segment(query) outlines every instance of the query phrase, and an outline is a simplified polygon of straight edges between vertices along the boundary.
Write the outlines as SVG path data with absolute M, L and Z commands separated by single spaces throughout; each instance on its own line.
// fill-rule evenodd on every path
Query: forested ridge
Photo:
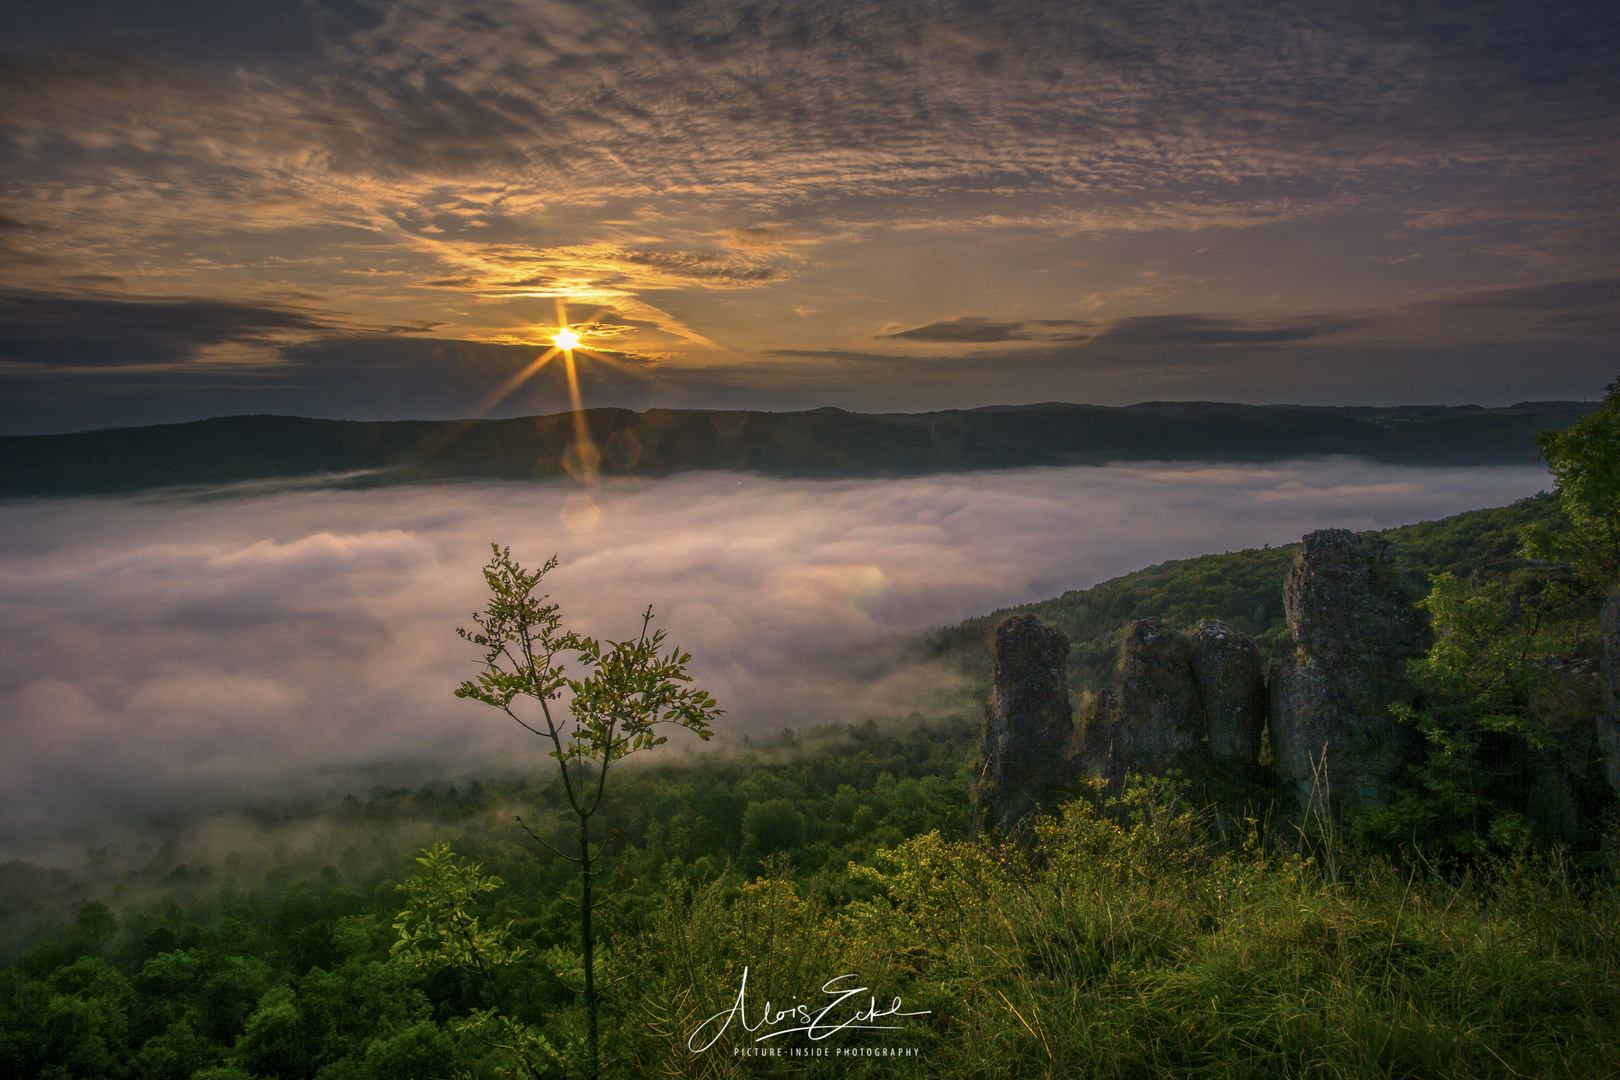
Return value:
M 583 412 L 593 465 L 602 475 L 659 476 L 690 470 L 744 470 L 773 476 L 822 478 L 908 476 L 940 472 L 1146 460 L 1270 461 L 1321 455 L 1356 455 L 1379 461 L 1435 465 L 1524 464 L 1535 459 L 1537 432 L 1565 429 L 1597 406 L 1588 402 L 1529 402 L 1495 409 L 1472 406 L 1351 407 L 1255 406 L 1202 402 L 1158 402 L 1119 408 L 1058 403 L 912 414 L 861 414 L 830 408 L 799 412 L 590 409 Z M 346 421 L 283 416 L 233 416 L 183 423 L 62 434 L 0 437 L 0 498 L 122 493 L 160 487 L 321 478 L 320 483 L 369 486 L 451 479 L 529 479 L 565 476 L 583 467 L 572 414 L 492 420 L 418 421 Z

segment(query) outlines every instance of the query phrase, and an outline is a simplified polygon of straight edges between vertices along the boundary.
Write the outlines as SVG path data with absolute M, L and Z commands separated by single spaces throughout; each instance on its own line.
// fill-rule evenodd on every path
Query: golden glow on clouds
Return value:
M 1106 390 L 1083 362 L 1105 342 L 1161 346 L 1135 318 L 1282 320 L 1380 310 L 1473 289 L 1620 277 L 1620 220 L 1608 211 L 1617 131 L 1612 85 L 1579 15 L 1553 27 L 1535 57 L 1521 43 L 1519 0 L 1432 34 L 1395 9 L 1272 4 L 1268 19 L 1214 11 L 1139 18 L 1128 0 L 937 5 L 930 0 L 785 0 L 765 13 L 745 0 L 593 4 L 407 0 L 379 7 L 371 25 L 320 31 L 326 0 L 309 0 L 310 51 L 271 59 L 220 48 L 141 50 L 172 32 L 130 24 L 110 37 L 70 36 L 0 56 L 0 140 L 11 147 L 0 222 L 0 281 L 22 293 L 108 301 L 204 300 L 307 310 L 313 323 L 250 339 L 200 328 L 185 363 L 244 340 L 273 368 L 284 345 L 336 342 L 381 355 L 380 334 L 535 348 L 533 359 L 480 376 L 464 401 L 499 405 L 561 355 L 573 396 L 598 394 L 595 363 L 689 387 L 679 405 L 718 405 L 717 385 L 755 377 L 775 394 L 796 371 L 808 404 L 876 405 L 852 387 L 892 386 L 884 407 L 971 403 L 1057 397 L 1097 401 Z M 1199 325 L 1181 333 L 1187 349 L 1226 350 L 1197 396 L 1229 395 L 1233 331 Z M 1111 401 L 1182 394 L 1136 360 L 1090 364 L 1122 382 Z M 79 363 L 52 327 L 11 335 L 49 363 Z M 1013 327 L 1004 337 L 910 333 L 967 318 Z M 1054 367 L 1009 385 L 1007 355 L 1045 351 Z M 579 324 L 550 321 L 554 301 L 595 313 Z M 154 333 L 151 365 L 183 369 Z M 1565 319 L 1557 333 L 1577 337 L 1596 322 Z M 1575 81 L 1539 78 L 1572 68 L 1595 73 Z

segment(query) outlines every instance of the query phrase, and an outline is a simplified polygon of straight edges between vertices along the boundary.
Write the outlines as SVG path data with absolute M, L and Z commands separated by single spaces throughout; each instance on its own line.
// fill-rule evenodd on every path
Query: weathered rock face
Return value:
M 1129 771 L 1160 774 L 1171 768 L 1190 769 L 1213 762 L 1246 770 L 1257 764 L 1262 727 L 1267 709 L 1267 694 L 1258 651 L 1252 639 L 1217 620 L 1206 620 L 1190 636 L 1172 631 L 1160 620 L 1151 618 L 1135 622 L 1126 632 L 1116 686 L 1090 699 L 1083 718 L 1084 744 L 1077 765 L 1093 777 L 1117 779 Z
M 1604 703 L 1597 716 L 1597 733 L 1606 779 L 1616 793 L 1620 795 L 1620 588 L 1607 598 L 1602 610 L 1602 679 Z
M 1284 585 L 1284 605 L 1290 630 L 1298 646 L 1295 664 L 1282 669 L 1272 689 L 1271 718 L 1278 772 L 1284 783 L 1293 783 L 1303 803 L 1313 784 L 1313 763 L 1323 763 L 1335 809 L 1345 810 L 1379 801 L 1382 788 L 1407 761 L 1412 747 L 1412 733 L 1395 719 L 1388 706 L 1410 697 L 1406 663 L 1426 651 L 1428 643 L 1426 624 L 1397 581 L 1391 543 L 1380 537 L 1363 538 L 1347 530 L 1320 530 L 1304 537 L 1302 554 Z
M 1325 660 L 1346 658 L 1397 670 L 1404 679 L 1406 660 L 1424 654 L 1429 644 L 1426 624 L 1399 583 L 1391 541 L 1379 536 L 1361 537 L 1348 529 L 1317 530 L 1303 538 L 1303 552 L 1284 585 L 1284 604 L 1288 628 L 1304 653 Z
M 1124 767 L 1118 760 L 1118 696 L 1115 689 L 1104 689 L 1086 699 L 1081 717 L 1079 736 L 1073 758 L 1076 773 L 1091 780 L 1116 779 L 1124 775 Z
M 978 777 L 974 792 L 974 832 L 993 831 L 1005 834 L 1030 811 L 1055 809 L 1062 799 L 1068 774 L 1065 756 L 1074 727 L 1064 668 L 1070 647 L 1067 637 L 1030 616 L 1015 616 L 1004 621 L 994 632 L 992 647 L 993 694 L 983 729 Z
M 1122 646 L 1118 690 L 1117 731 L 1119 761 L 1126 769 L 1160 772 L 1168 768 L 1184 768 L 1204 760 L 1203 719 L 1192 668 L 1192 650 L 1186 638 L 1154 617 L 1132 623 Z
M 1190 635 L 1191 669 L 1204 720 L 1208 754 L 1213 762 L 1246 771 L 1258 764 L 1262 736 L 1269 709 L 1269 697 L 1259 650 L 1253 639 L 1219 620 L 1202 620 Z

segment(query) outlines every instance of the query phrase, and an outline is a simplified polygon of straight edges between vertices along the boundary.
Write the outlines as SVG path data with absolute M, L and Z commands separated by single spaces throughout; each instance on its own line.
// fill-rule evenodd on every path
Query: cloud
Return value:
M 1512 343 L 1543 343 L 1544 355 L 1620 343 L 1620 277 L 1603 277 L 1462 290 L 1431 296 L 1370 313 L 1353 339 L 1408 345 L 1443 345 L 1455 348 L 1503 346 Z
M 721 282 L 750 285 L 768 281 L 778 276 L 778 271 L 771 266 L 726 259 L 712 253 L 673 251 L 623 251 L 609 257 L 609 265 L 619 262 L 635 267 L 653 270 L 658 274 L 657 284 L 666 286 L 679 282 Z
M 1082 309 L 1091 310 L 1125 302 L 1149 302 L 1167 299 L 1184 291 L 1181 285 L 1163 281 L 1149 281 L 1141 284 L 1094 292 L 1082 298 L 1076 305 Z
M 57 368 L 94 368 L 179 363 L 195 360 L 210 349 L 224 345 L 269 345 L 324 329 L 323 320 L 297 308 L 201 299 L 111 299 L 89 296 L 52 295 L 13 290 L 0 293 L 0 362 Z
M 1128 317 L 1111 320 L 1046 319 L 999 322 L 983 317 L 966 316 L 898 332 L 877 335 L 878 339 L 943 343 L 981 344 L 1011 342 L 1094 342 L 1097 346 L 1129 348 L 1251 346 L 1290 344 L 1342 334 L 1365 325 L 1365 319 L 1342 316 L 1322 315 L 1292 320 L 1261 319 L 1190 314 Z
M 1587 371 L 1590 389 L 1534 392 L 1529 369 L 1520 369 L 1517 389 L 1488 393 L 1490 401 L 1504 403 L 1541 396 L 1589 397 L 1614 363 L 1603 347 L 1620 339 L 1620 278 L 1604 277 L 1505 287 L 1459 290 L 1410 301 L 1341 311 L 1302 312 L 1288 316 L 1181 314 L 1082 320 L 999 320 L 973 315 L 875 336 L 877 340 L 955 345 L 1018 345 L 1010 349 L 978 349 L 941 356 L 891 355 L 844 350 L 780 350 L 772 354 L 824 361 L 823 372 L 862 369 L 868 377 L 917 378 L 922 371 L 997 380 L 1004 387 L 1046 380 L 1048 398 L 1063 397 L 1063 374 L 1106 375 L 1135 386 L 1107 400 L 1122 403 L 1151 395 L 1157 382 L 1159 397 L 1193 396 L 1252 401 L 1317 401 L 1328 376 L 1340 387 L 1356 386 L 1352 400 L 1370 401 L 1380 385 L 1418 394 L 1410 380 L 1420 371 L 1430 380 L 1428 394 L 1450 381 L 1478 395 L 1487 391 L 1486 373 L 1511 368 L 1515 357 L 1540 356 L 1540 364 Z M 1102 403 L 1094 377 L 1081 400 Z M 1175 387 L 1187 375 L 1205 382 Z M 1457 397 L 1454 390 L 1447 400 L 1477 402 L 1478 397 Z
M 817 239 L 806 235 L 788 225 L 776 224 L 730 228 L 723 230 L 722 235 L 728 246 L 744 249 L 760 249 L 778 251 L 815 243 Z
M 639 346 L 649 323 L 611 308 L 575 307 L 573 317 L 591 345 L 578 368 L 585 399 L 592 406 L 790 409 L 833 405 L 859 411 L 915 411 L 1061 400 L 1107 404 L 1185 398 L 1252 402 L 1399 404 L 1409 402 L 1504 404 L 1525 400 L 1590 399 L 1615 376 L 1613 346 L 1620 337 L 1620 278 L 1607 277 L 1450 292 L 1383 306 L 1278 316 L 1187 314 L 1080 320 L 961 317 L 866 339 L 899 349 L 768 349 L 753 357 L 722 354 L 705 363 Z M 564 368 L 554 362 L 498 400 L 491 396 L 546 349 L 543 325 L 519 326 L 505 342 L 457 340 L 425 321 L 336 334 L 298 307 L 14 294 L 0 309 L 0 336 L 13 366 L 0 369 L 0 431 L 21 434 L 268 412 L 356 419 L 435 418 L 560 412 L 571 406 Z M 253 350 L 248 363 L 221 353 L 231 349 Z
M 240 490 L 234 497 L 29 501 L 0 503 L 0 738 L 0 857 L 68 855 L 85 843 L 256 798 L 368 787 L 373 773 L 422 778 L 545 763 L 514 725 L 450 692 L 476 669 L 474 651 L 452 633 L 483 603 L 479 568 L 496 540 L 532 566 L 556 551 L 562 562 L 547 583 L 569 624 L 594 635 L 626 635 L 649 602 L 671 639 L 692 653 L 696 681 L 719 697 L 732 733 L 960 708 L 951 679 L 902 643 L 930 627 L 1075 588 L 1164 559 L 1292 539 L 1315 527 L 1375 528 L 1507 501 L 1545 486 L 1540 468 L 1414 469 L 1341 461 L 1253 466 L 1195 465 L 1054 469 L 888 481 L 788 482 L 734 474 L 690 474 L 662 481 L 603 484 L 456 484 L 361 492 Z
M 951 343 L 983 343 L 1038 340 L 1083 341 L 1092 335 L 1088 332 L 1097 324 L 1076 320 L 1043 320 L 1008 322 L 996 322 L 983 317 L 964 316 L 951 320 L 934 323 L 904 331 L 877 335 L 880 339 Z
M 284 340 L 369 330 L 469 341 L 521 342 L 558 296 L 617 313 L 622 349 L 674 369 L 730 367 L 671 380 L 774 408 L 829 400 L 772 399 L 751 360 L 869 345 L 879 327 L 890 346 L 981 346 L 987 371 L 997 344 L 1049 352 L 1048 370 L 1109 368 L 1109 378 L 1016 390 L 1019 397 L 1165 397 L 1186 383 L 1175 371 L 1232 370 L 1263 352 L 1351 342 L 1391 349 L 1449 348 L 1475 324 L 1483 342 L 1546 340 L 1558 366 L 1585 366 L 1610 317 L 1589 306 L 1532 320 L 1489 305 L 1451 328 L 1413 300 L 1492 283 L 1612 278 L 1620 245 L 1607 201 L 1617 139 L 1615 21 L 1600 4 L 1397 7 L 1263 4 L 1213 11 L 1119 0 L 958 5 L 934 0 L 666 3 L 661 0 L 405 2 L 370 8 L 255 0 L 239 26 L 183 4 L 146 4 L 90 20 L 55 10 L 26 16 L 0 63 L 0 133 L 9 163 L 0 266 L 40 298 L 118 289 L 131 304 L 167 299 L 287 309 L 318 328 L 237 328 L 210 345 L 203 329 L 66 339 L 41 328 L 26 347 L 101 372 L 125 339 L 130 367 L 178 357 L 264 364 Z M 935 363 L 904 408 L 1002 400 L 1010 384 Z M 180 415 L 166 377 L 153 382 L 149 419 Z M 1445 357 L 1402 390 L 1457 381 Z M 338 413 L 376 387 L 348 387 L 317 410 Z M 87 411 L 105 416 L 106 381 L 86 390 Z M 970 375 L 996 397 L 962 400 Z
M 1099 345 L 1131 348 L 1257 346 L 1292 344 L 1344 333 L 1365 324 L 1363 320 L 1338 316 L 1319 316 L 1306 320 L 1275 321 L 1194 315 L 1129 316 L 1114 321 L 1094 338 Z
M 732 250 L 781 251 L 833 225 L 857 234 L 944 221 L 1104 232 L 1238 226 L 1357 206 L 1378 208 L 1437 182 L 1436 212 L 1482 186 L 1591 178 L 1615 140 L 1613 23 L 1597 5 L 1568 5 L 1554 13 L 1510 3 L 1486 10 L 1442 5 L 1419 21 L 1394 8 L 1312 9 L 1273 3 L 1252 11 L 1194 12 L 1156 3 L 938 5 L 924 0 L 785 3 L 766 10 L 742 3 L 407 3 L 364 12 L 346 6 L 254 4 L 240 27 L 158 6 L 95 21 L 33 16 L 6 65 L 4 128 L 22 179 L 9 190 L 15 220 L 37 226 L 21 256 L 45 258 L 68 272 L 124 273 L 179 237 L 212 241 L 237 232 L 296 232 L 315 248 L 300 269 L 386 258 L 416 267 L 418 282 L 472 278 L 487 244 L 517 244 L 536 254 L 598 244 L 615 246 L 627 267 L 647 252 L 681 252 L 689 284 L 780 281 L 782 266 L 711 267 L 715 251 L 678 243 L 681 230 Z M 237 246 L 211 244 L 202 261 L 244 257 Z M 207 271 L 170 258 L 166 273 Z
M 1454 346 L 1514 341 L 1620 337 L 1620 276 L 1457 291 L 1420 300 L 1346 312 L 1299 313 L 1288 318 L 1188 313 L 1085 320 L 1057 319 L 1003 321 L 969 315 L 874 337 L 879 340 L 948 344 L 1049 343 L 1085 343 L 1085 351 L 1150 350 L 1218 350 L 1299 347 L 1315 342 L 1379 341 L 1387 345 L 1444 340 Z M 835 355 L 805 351 L 794 355 Z
M 1476 314 L 1483 311 L 1510 311 L 1567 315 L 1576 313 L 1609 316 L 1611 327 L 1620 326 L 1620 276 L 1547 282 L 1531 285 L 1483 288 L 1410 304 L 1410 310 Z
M 285 343 L 261 335 L 258 309 L 205 310 L 198 321 L 167 324 L 168 305 L 130 305 L 157 323 L 143 339 L 138 321 L 122 310 L 83 325 L 43 321 L 62 335 L 54 341 L 38 330 L 41 320 L 25 315 L 19 332 L 0 321 L 0 389 L 0 432 L 17 433 L 184 421 L 214 416 L 264 413 L 354 419 L 455 419 L 482 415 L 500 417 L 562 412 L 572 407 L 564 364 L 548 363 L 513 386 L 511 380 L 546 352 L 549 345 L 467 341 L 432 337 L 428 325 L 387 327 L 376 333 L 304 333 L 300 341 Z M 576 373 L 583 392 L 592 406 L 648 407 L 665 378 L 649 357 L 600 344 L 624 334 L 625 327 L 604 317 L 575 325 L 589 336 L 590 347 L 576 355 Z M 253 347 L 248 357 L 220 353 L 239 347 Z
M 307 4 L 292 0 L 236 0 L 229 11 L 184 0 L 160 0 L 139 5 L 96 8 L 90 17 L 81 4 L 17 5 L 8 12 L 8 35 L 12 48 L 38 50 L 59 46 L 64 38 L 103 51 L 133 52 L 176 62 L 219 63 L 227 56 L 234 62 L 301 58 L 320 45 L 323 38 L 356 31 L 373 22 L 366 7 L 356 4 Z
M 902 331 L 876 335 L 877 339 L 955 344 L 981 344 L 1026 342 L 1087 344 L 1089 350 L 1199 349 L 1296 345 L 1325 338 L 1342 337 L 1373 324 L 1376 314 L 1307 314 L 1287 319 L 1193 314 L 1135 316 L 1104 320 L 1045 319 L 998 322 L 988 318 L 967 316 Z
M 383 328 L 383 332 L 391 334 L 415 334 L 429 333 L 449 325 L 443 320 L 413 320 L 406 323 Z

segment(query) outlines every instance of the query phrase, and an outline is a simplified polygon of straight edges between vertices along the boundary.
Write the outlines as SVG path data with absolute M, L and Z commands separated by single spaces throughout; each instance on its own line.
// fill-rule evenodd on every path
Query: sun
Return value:
M 476 411 L 482 417 L 556 358 L 561 357 L 565 372 L 575 431 L 574 443 L 563 456 L 563 467 L 577 479 L 594 480 L 603 456 L 592 440 L 582 398 L 576 355 L 634 375 L 624 365 L 608 355 L 581 348 L 581 335 L 570 328 L 564 298 L 556 297 L 556 332 L 550 336 L 553 345 L 507 379 L 505 383 L 483 400 Z M 594 326 L 596 315 L 584 322 Z

